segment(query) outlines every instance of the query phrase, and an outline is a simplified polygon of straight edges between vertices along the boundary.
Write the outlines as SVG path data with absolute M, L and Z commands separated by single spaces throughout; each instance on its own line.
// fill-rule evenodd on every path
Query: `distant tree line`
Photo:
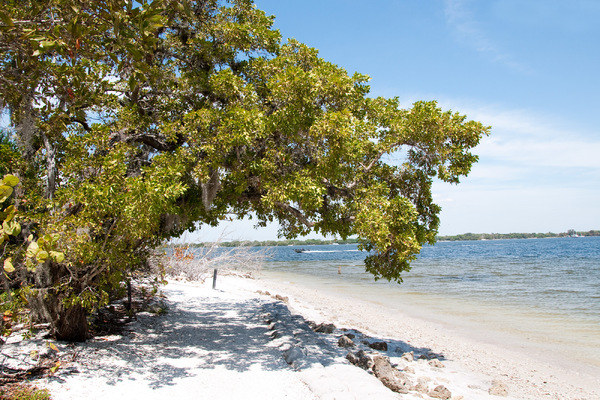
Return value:
M 437 241 L 453 241 L 476 240 L 487 240 L 510 239 L 521 239 L 544 238 L 569 237 L 580 236 L 600 236 L 600 230 L 591 230 L 586 232 L 582 232 L 573 230 L 568 230 L 570 231 L 559 233 L 554 233 L 550 232 L 546 233 L 509 233 L 505 234 L 495 233 L 469 233 L 447 236 L 438 236 Z
M 218 245 L 222 247 L 263 246 L 295 246 L 318 245 L 347 244 L 355 244 L 359 243 L 359 239 L 349 239 L 343 240 L 337 240 L 311 239 L 299 240 L 295 239 L 289 240 L 277 240 L 255 241 L 239 241 L 241 240 L 222 242 Z M 190 244 L 193 247 L 206 247 L 215 244 L 212 242 L 201 242 Z
M 509 233 L 505 234 L 499 233 L 466 233 L 457 235 L 443 236 L 438 236 L 436 241 L 456 241 L 479 240 L 521 239 L 548 238 L 569 237 L 600 236 L 600 230 L 580 231 L 571 230 L 566 232 L 556 233 L 551 232 L 545 233 Z M 355 238 L 350 238 L 345 240 L 338 240 L 310 239 L 300 240 L 296 239 L 292 240 L 243 241 L 238 240 L 234 241 L 221 242 L 218 245 L 222 247 L 263 246 L 296 246 L 319 245 L 346 244 L 355 244 L 360 241 Z M 213 241 L 188 244 L 192 247 L 204 247 L 214 245 Z

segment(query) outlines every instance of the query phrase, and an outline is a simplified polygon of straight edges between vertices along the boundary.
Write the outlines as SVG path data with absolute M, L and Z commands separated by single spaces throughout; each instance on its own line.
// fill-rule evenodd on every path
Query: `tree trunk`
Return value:
M 45 197 L 52 200 L 55 190 L 56 192 L 56 174 L 57 170 L 56 161 L 56 148 L 52 144 L 46 135 L 42 133 L 46 155 L 47 180 L 46 185 Z
M 29 304 L 32 314 L 33 319 L 37 321 L 50 323 L 51 327 L 51 333 L 59 340 L 74 342 L 84 342 L 87 338 L 88 332 L 87 311 L 79 305 L 77 305 L 67 308 L 63 305 L 62 296 L 53 293 L 55 289 L 40 289 L 36 295 L 29 298 Z
M 88 333 L 87 310 L 78 304 L 67 308 L 63 301 L 70 293 L 60 292 L 56 289 L 57 284 L 67 275 L 66 269 L 57 264 L 51 262 L 47 262 L 37 268 L 35 279 L 35 287 L 38 289 L 28 299 L 31 312 L 34 320 L 51 324 L 51 332 L 59 340 L 74 342 L 82 342 L 86 340 Z M 73 287 L 69 289 L 77 292 L 78 287 Z

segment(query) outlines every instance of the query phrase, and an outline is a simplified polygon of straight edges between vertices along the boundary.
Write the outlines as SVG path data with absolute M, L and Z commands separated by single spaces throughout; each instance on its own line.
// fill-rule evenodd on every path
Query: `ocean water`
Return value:
M 600 366 L 600 236 L 575 238 L 527 239 L 446 242 L 424 247 L 417 261 L 413 262 L 411 271 L 403 274 L 403 284 L 391 283 L 384 280 L 375 281 L 371 275 L 364 272 L 364 254 L 358 250 L 356 245 L 302 246 L 306 251 L 298 254 L 293 250 L 300 247 L 274 247 L 269 249 L 273 256 L 265 264 L 261 273 L 267 278 L 296 283 L 386 306 L 412 312 L 442 322 L 458 324 L 471 334 L 485 336 L 492 332 L 501 334 L 501 340 L 513 340 L 516 346 L 529 346 L 546 355 L 560 353 L 572 361 Z

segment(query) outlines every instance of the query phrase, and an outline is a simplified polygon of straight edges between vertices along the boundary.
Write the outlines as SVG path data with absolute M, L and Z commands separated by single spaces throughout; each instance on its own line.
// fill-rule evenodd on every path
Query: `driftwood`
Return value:
M 0 385 L 6 385 L 6 384 L 22 382 L 30 379 L 48 374 L 55 365 L 56 364 L 48 359 L 29 368 L 21 369 L 17 369 L 4 366 L 0 366 Z

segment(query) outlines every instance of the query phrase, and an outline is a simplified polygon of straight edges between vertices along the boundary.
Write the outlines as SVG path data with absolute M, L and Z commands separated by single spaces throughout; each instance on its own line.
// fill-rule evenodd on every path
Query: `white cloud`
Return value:
M 468 0 L 445 0 L 444 5 L 444 13 L 448 24 L 455 32 L 458 39 L 464 44 L 473 48 L 477 51 L 490 57 L 493 62 L 497 62 L 519 72 L 528 74 L 531 72 L 530 68 L 514 59 L 512 55 L 498 47 L 486 34 L 485 29 L 477 22 L 477 18 L 473 14 Z
M 562 120 L 557 116 L 539 115 L 527 110 L 508 109 L 497 106 L 482 106 L 474 102 L 446 99 L 440 102 L 442 109 L 458 109 L 470 118 L 492 126 L 492 133 L 473 151 L 480 156 L 480 161 L 474 165 L 471 174 L 458 185 L 451 185 L 435 182 L 433 190 L 436 202 L 442 206 L 440 234 L 455 234 L 467 232 L 560 232 L 572 228 L 579 230 L 597 229 L 600 222 L 600 209 L 596 206 L 600 200 L 600 187 L 597 183 L 600 179 L 600 132 L 590 132 L 576 129 L 573 121 Z
M 600 132 L 588 132 L 575 128 L 572 121 L 561 120 L 558 116 L 536 114 L 528 110 L 503 108 L 495 105 L 477 105 L 476 102 L 456 99 L 444 99 L 439 102 L 442 109 L 458 109 L 470 119 L 476 120 L 492 127 L 490 136 L 484 137 L 474 152 L 480 156 L 480 165 L 493 162 L 498 172 L 500 164 L 505 172 L 516 173 L 518 168 L 541 167 L 572 168 L 586 168 L 590 171 L 596 171 L 600 175 Z M 476 174 L 477 165 L 472 172 Z
M 598 156 L 600 152 L 600 142 L 595 142 L 576 140 L 569 141 L 561 139 L 541 142 L 534 139 L 512 140 L 505 140 L 499 137 L 496 141 L 492 139 L 483 143 L 476 150 L 482 159 L 489 158 L 520 166 L 554 167 L 563 168 L 587 168 L 600 169 L 600 160 Z

